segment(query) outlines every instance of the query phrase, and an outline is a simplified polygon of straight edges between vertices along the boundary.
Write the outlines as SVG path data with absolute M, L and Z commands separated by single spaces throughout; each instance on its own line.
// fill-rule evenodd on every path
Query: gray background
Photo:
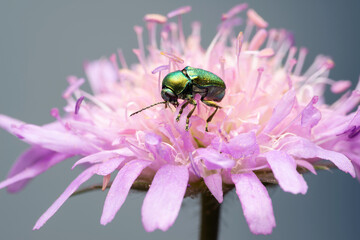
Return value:
M 185 32 L 190 33 L 190 21 L 197 20 L 202 21 L 202 45 L 207 46 L 214 35 L 220 16 L 239 1 L 222 1 L 143 1 L 133 0 L 129 3 L 118 1 L 40 1 L 0 1 L 0 112 L 31 123 L 43 124 L 53 120 L 49 113 L 52 107 L 62 107 L 65 103 L 60 96 L 66 85 L 66 77 L 71 74 L 83 77 L 82 65 L 84 61 L 110 55 L 119 47 L 123 48 L 128 63 L 135 62 L 131 49 L 137 47 L 133 25 L 143 25 L 142 17 L 147 13 L 159 13 L 164 14 L 180 6 L 191 4 L 194 10 L 185 17 Z M 4 190 L 0 190 L 0 239 L 177 239 L 197 239 L 199 223 L 199 210 L 198 199 L 189 199 L 185 200 L 179 216 L 171 229 L 167 232 L 146 233 L 141 225 L 140 210 L 144 195 L 137 193 L 131 194 L 113 222 L 104 227 L 99 224 L 105 193 L 95 192 L 70 199 L 40 231 L 31 231 L 36 220 L 51 204 L 79 172 L 78 170 L 70 171 L 71 160 L 57 166 L 34 180 L 25 190 L 18 194 L 10 195 Z M 305 196 L 297 196 L 278 190 L 270 190 L 273 203 L 277 226 L 271 236 L 254 236 L 249 231 L 236 195 L 232 193 L 225 198 L 221 219 L 220 239 L 358 239 L 360 235 L 360 186 L 358 181 L 339 171 L 318 173 L 319 176 L 305 175 L 310 188 Z M 360 71 L 360 36 L 359 32 L 360 14 L 360 1 L 310 0 L 297 1 L 277 0 L 247 1 L 269 22 L 271 27 L 291 29 L 295 35 L 297 46 L 307 46 L 310 51 L 307 66 L 317 53 L 323 53 L 333 57 L 336 64 L 330 78 L 357 81 Z M 4 179 L 14 160 L 28 146 L 0 129 L 0 178 Z

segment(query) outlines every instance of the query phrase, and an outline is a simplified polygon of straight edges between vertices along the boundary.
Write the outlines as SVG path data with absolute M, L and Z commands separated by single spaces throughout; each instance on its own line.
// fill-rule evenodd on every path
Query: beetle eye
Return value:
M 161 94 L 161 95 L 164 100 L 164 101 L 169 102 L 173 102 L 177 100 L 177 97 L 171 89 L 166 88 L 162 89 Z

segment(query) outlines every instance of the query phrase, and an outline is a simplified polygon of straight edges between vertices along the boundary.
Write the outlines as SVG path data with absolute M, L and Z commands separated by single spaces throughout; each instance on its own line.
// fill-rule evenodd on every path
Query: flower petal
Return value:
M 228 144 L 224 144 L 222 151 L 231 155 L 236 159 L 248 157 L 259 153 L 259 145 L 258 145 L 256 140 L 256 136 L 254 132 L 250 132 L 248 133 L 243 133 L 229 140 Z
M 289 90 L 280 100 L 278 104 L 275 107 L 273 111 L 272 115 L 263 132 L 267 133 L 274 129 L 291 111 L 295 102 L 296 98 L 295 91 L 293 90 Z
M 305 127 L 309 127 L 310 129 L 316 125 L 317 125 L 321 118 L 321 112 L 315 107 L 314 106 L 318 101 L 319 97 L 318 96 L 314 96 L 310 102 L 304 109 L 301 114 L 301 125 Z
M 220 204 L 221 203 L 223 202 L 222 180 L 222 178 L 220 174 L 219 173 L 215 173 L 204 178 L 204 181 L 210 191 Z
M 49 129 L 29 124 L 24 124 L 19 126 L 15 126 L 11 129 L 11 133 L 15 135 L 24 141 L 30 144 L 40 146 L 44 148 L 58 152 L 63 152 L 74 155 L 80 154 L 81 155 L 87 155 L 94 152 L 98 151 L 97 147 L 91 143 L 69 132 L 57 130 Z
M 189 176 L 187 167 L 183 166 L 170 165 L 168 164 L 160 168 L 157 172 L 147 193 L 142 206 L 142 220 L 145 230 L 149 232 L 159 229 L 166 231 L 174 222 L 179 212 L 186 189 Z
M 309 171 L 315 175 L 317 175 L 317 173 L 313 165 L 307 161 L 303 160 L 295 160 L 297 165 L 305 168 Z
M 250 229 L 252 233 L 257 234 L 270 234 L 272 230 L 276 225 L 271 200 L 265 187 L 264 186 L 253 172 L 238 174 L 233 174 L 232 179 L 234 183 L 236 188 L 236 192 L 241 202 L 244 214 Z
M 284 191 L 289 192 L 296 194 L 300 193 L 305 194 L 308 187 L 302 175 L 297 172 L 296 167 L 297 167 L 294 158 L 284 152 L 280 151 L 269 151 L 264 154 L 273 172 L 275 177 L 278 181 L 280 186 Z
M 213 170 L 223 168 L 231 168 L 235 166 L 235 161 L 232 159 L 226 157 L 218 151 L 210 148 L 201 148 L 196 150 L 198 154 L 197 159 L 201 158 L 202 159 L 203 159 L 206 166 L 209 170 Z
M 134 156 L 134 153 L 127 148 L 122 148 L 120 149 L 107 151 L 103 151 L 92 154 L 80 159 L 74 164 L 72 168 L 74 168 L 78 165 L 86 163 L 90 163 L 93 164 L 102 162 L 107 160 L 107 159 L 123 157 L 123 158 L 127 157 L 131 157 Z
M 119 166 L 124 160 L 124 158 L 120 157 L 121 158 L 116 158 L 110 159 L 100 164 L 98 164 L 98 168 L 96 170 L 96 174 L 98 175 L 105 176 L 111 174 L 115 169 L 119 167 Z
M 288 143 L 284 143 L 284 147 L 280 150 L 286 151 L 288 154 L 298 158 L 302 158 L 309 159 L 318 158 L 332 161 L 339 169 L 350 174 L 351 176 L 355 177 L 355 171 L 353 166 L 351 162 L 344 154 L 337 152 L 324 149 L 320 147 L 308 140 L 303 138 L 297 137 L 290 137 L 286 140 Z
M 23 171 L 30 166 L 35 164 L 37 162 L 42 160 L 40 159 L 47 158 L 53 156 L 54 152 L 49 150 L 34 146 L 29 149 L 20 155 L 19 157 L 13 165 L 7 177 L 8 179 L 14 176 Z M 25 179 L 27 180 L 22 180 L 8 186 L 7 190 L 12 193 L 18 192 L 19 191 L 25 187 L 26 185 L 30 180 L 31 179 Z
M 23 125 L 21 124 L 25 124 L 25 123 L 21 121 L 4 115 L 0 114 L 0 127 L 11 133 L 12 133 L 12 131 L 13 127 Z
M 101 224 L 105 225 L 113 220 L 113 219 L 125 200 L 133 183 L 140 174 L 142 170 L 151 164 L 151 161 L 139 160 L 134 160 L 124 165 L 118 173 L 111 186 L 107 196 L 105 202 L 101 218 Z
M 27 166 L 20 171 L 5 180 L 1 182 L 0 183 L 0 189 L 6 187 L 10 186 L 16 183 L 16 184 L 20 183 L 19 185 L 15 185 L 15 187 L 11 188 L 15 190 L 13 191 L 15 192 L 19 190 L 31 179 L 35 177 L 49 169 L 51 167 L 64 160 L 68 158 L 72 155 L 63 154 L 59 154 L 54 152 L 50 152 L 52 153 L 47 154 L 29 166 Z
M 37 221 L 33 229 L 33 230 L 41 228 L 47 221 L 49 218 L 53 216 L 56 212 L 71 195 L 77 190 L 79 186 L 88 180 L 95 174 L 95 169 L 99 166 L 95 165 L 91 167 L 82 172 L 66 189 L 60 196 Z

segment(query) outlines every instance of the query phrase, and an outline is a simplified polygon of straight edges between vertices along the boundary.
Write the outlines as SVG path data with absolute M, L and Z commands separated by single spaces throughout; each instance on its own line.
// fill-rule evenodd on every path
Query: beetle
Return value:
M 216 103 L 221 101 L 225 95 L 226 85 L 222 79 L 213 73 L 199 68 L 195 68 L 188 66 L 184 68 L 184 69 L 172 72 L 166 75 L 162 82 L 161 96 L 165 102 L 159 102 L 151 105 L 131 114 L 130 117 L 142 111 L 159 104 L 165 104 L 165 108 L 170 104 L 177 108 L 179 105 L 178 99 L 183 99 L 186 101 L 180 108 L 176 121 L 178 122 L 186 106 L 190 104 L 194 106 L 193 107 L 186 117 L 186 131 L 189 131 L 189 120 L 197 106 L 197 102 L 194 100 L 194 96 L 198 93 L 201 97 L 201 101 L 208 106 L 215 108 L 214 112 L 207 118 L 205 130 L 208 131 L 208 124 L 213 118 L 216 113 L 221 106 Z

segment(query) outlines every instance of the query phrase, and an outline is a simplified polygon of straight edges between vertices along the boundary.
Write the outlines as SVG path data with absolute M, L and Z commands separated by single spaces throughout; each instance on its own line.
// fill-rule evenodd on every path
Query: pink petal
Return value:
M 83 158 L 82 158 L 75 163 L 72 168 L 74 168 L 79 165 L 81 164 L 88 163 L 93 164 L 102 162 L 112 158 L 117 158 L 124 157 L 122 158 L 130 157 L 134 156 L 134 153 L 127 148 L 121 148 L 121 149 L 105 151 L 98 152 L 87 156 Z
M 13 165 L 7 177 L 8 179 L 16 175 L 21 172 L 25 169 L 39 161 L 40 161 L 45 158 L 48 158 L 53 156 L 54 152 L 49 150 L 34 146 L 29 149 L 20 155 L 19 157 Z M 9 192 L 13 193 L 17 192 L 26 186 L 26 184 L 31 180 L 29 179 L 25 180 L 23 180 L 16 183 L 10 185 L 7 189 Z
M 355 177 L 355 171 L 353 166 L 350 160 L 346 156 L 341 153 L 324 149 L 318 146 L 306 139 L 298 137 L 289 137 L 287 141 L 290 143 L 284 144 L 283 151 L 286 149 L 286 152 L 291 155 L 298 158 L 302 158 L 309 159 L 318 158 L 332 161 L 339 169 L 350 174 L 351 176 Z
M 300 193 L 305 194 L 308 188 L 306 183 L 302 175 L 297 172 L 296 167 L 296 163 L 294 159 L 290 156 L 284 152 L 278 151 L 271 151 L 264 154 L 273 172 L 275 177 L 278 181 L 280 186 L 284 191 L 289 192 L 296 194 Z
M 312 164 L 307 161 L 303 160 L 295 160 L 297 165 L 305 168 L 312 173 L 316 175 L 317 175 L 316 171 Z
M 25 123 L 21 121 L 4 115 L 0 114 L 0 127 L 11 133 L 12 133 L 12 131 L 13 127 L 23 125 L 21 124 L 25 124 Z
M 62 152 L 74 155 L 87 155 L 94 152 L 98 151 L 97 147 L 82 138 L 71 133 L 65 130 L 64 131 L 51 129 L 45 127 L 41 127 L 29 124 L 21 124 L 23 125 L 13 126 L 9 131 L 24 141 L 32 145 L 37 145 L 50 150 L 57 152 Z
M 37 221 L 33 229 L 33 230 L 41 228 L 48 220 L 49 218 L 53 216 L 56 212 L 71 195 L 77 190 L 79 186 L 91 178 L 95 173 L 95 171 L 94 171 L 97 167 L 97 165 L 95 165 L 91 167 L 82 172 L 66 189 L 60 196 Z
M 62 161 L 72 156 L 65 154 L 60 154 L 53 152 L 51 152 L 51 153 L 44 156 L 29 166 L 27 166 L 20 171 L 5 180 L 1 182 L 0 183 L 0 189 L 14 184 L 16 183 L 20 185 L 16 185 L 12 187 L 14 193 L 15 192 L 21 189 L 28 181 L 49 169 L 51 167 Z
M 124 158 L 120 157 L 121 158 L 116 158 L 110 159 L 100 164 L 98 164 L 98 166 L 95 172 L 96 172 L 97 175 L 105 176 L 110 174 L 118 168 L 120 164 L 124 161 Z
M 142 206 L 142 221 L 146 231 L 151 232 L 156 229 L 160 229 L 165 232 L 174 222 L 178 215 L 186 189 L 189 176 L 187 167 L 183 166 L 170 165 L 168 164 L 160 168 L 157 172 L 147 193 Z
M 295 102 L 296 98 L 295 91 L 293 90 L 289 90 L 280 100 L 278 104 L 276 106 L 273 111 L 273 113 L 269 121 L 264 130 L 264 133 L 267 133 L 274 129 L 291 111 Z
M 226 157 L 218 151 L 210 148 L 201 148 L 196 150 L 197 154 L 199 155 L 195 158 L 198 159 L 202 159 L 209 170 L 211 170 L 223 168 L 231 168 L 235 166 L 235 161 L 232 159 Z
M 118 173 L 111 186 L 107 196 L 105 202 L 101 219 L 101 224 L 105 225 L 113 220 L 113 219 L 125 200 L 133 183 L 140 174 L 142 170 L 151 164 L 151 161 L 139 160 L 134 160 L 124 165 Z
M 317 125 L 318 123 L 321 119 L 321 112 L 316 108 L 314 106 L 318 101 L 319 97 L 318 96 L 314 96 L 311 101 L 304 109 L 302 112 L 301 117 L 301 124 L 302 126 L 311 128 Z
M 230 139 L 228 143 L 223 145 L 225 146 L 222 149 L 223 152 L 231 155 L 236 159 L 249 157 L 251 156 L 259 153 L 259 145 L 258 145 L 256 140 L 256 136 L 254 132 L 250 132 L 248 133 L 243 133 Z
M 222 179 L 221 176 L 219 173 L 215 173 L 204 178 L 204 181 L 210 191 L 220 204 L 221 203 L 223 202 Z
M 236 188 L 236 192 L 241 202 L 243 211 L 251 232 L 255 234 L 270 234 L 272 230 L 276 225 L 271 200 L 265 187 L 264 186 L 253 172 L 238 174 L 232 174 L 232 179 L 234 183 Z

